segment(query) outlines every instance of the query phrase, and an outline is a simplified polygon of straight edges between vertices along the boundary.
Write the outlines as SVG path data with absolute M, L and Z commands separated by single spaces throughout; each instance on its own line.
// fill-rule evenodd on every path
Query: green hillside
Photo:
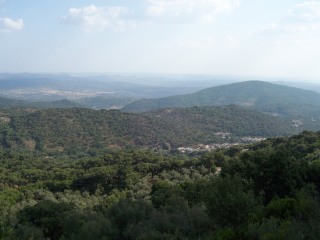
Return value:
M 79 103 L 76 103 L 72 101 L 65 99 L 63 100 L 49 101 L 33 102 L 29 101 L 12 99 L 8 98 L 0 97 L 0 108 L 5 109 L 7 109 L 17 107 L 22 107 L 41 108 L 45 108 L 43 109 L 50 108 L 70 108 L 79 107 L 83 106 Z
M 229 132 L 234 134 L 237 136 L 279 136 L 301 131 L 304 128 L 296 129 L 291 126 L 289 119 L 282 119 L 259 113 L 259 112 L 234 105 L 227 105 L 229 106 L 213 107 L 215 106 L 205 107 L 193 107 L 187 108 L 165 109 L 147 112 L 145 115 L 154 117 L 166 123 L 172 123 L 176 126 L 178 126 L 184 130 L 193 126 L 201 131 L 201 134 L 208 134 L 209 139 L 212 132 Z
M 232 105 L 225 107 L 197 107 L 181 109 L 169 109 L 141 114 L 124 113 L 114 110 L 96 110 L 76 108 L 69 109 L 19 110 L 1 111 L 1 143 L 3 148 L 38 150 L 43 150 L 57 152 L 68 152 L 87 151 L 91 149 L 101 149 L 113 147 L 128 147 L 133 146 L 170 149 L 184 145 L 203 143 L 215 143 L 225 141 L 215 134 L 221 132 L 231 133 L 232 140 L 242 136 L 262 136 L 266 137 L 292 134 L 302 131 L 304 126 L 300 127 L 293 127 L 289 120 L 277 118 Z
M 17 107 L 26 106 L 29 104 L 25 101 L 21 100 L 17 100 L 1 97 L 0 98 L 0 108 L 8 108 Z
M 86 107 L 96 109 L 118 109 L 132 102 L 137 99 L 134 97 L 128 96 L 124 96 L 124 93 L 123 95 L 119 95 L 112 96 L 114 95 L 108 96 L 109 95 L 104 96 L 100 96 L 84 98 L 74 100 L 78 103 Z
M 268 109 L 269 112 L 277 111 L 279 105 L 288 107 L 292 104 L 299 107 L 299 111 L 304 111 L 304 106 L 320 106 L 320 94 L 318 93 L 306 90 L 258 81 L 248 81 L 246 82 L 241 82 L 205 89 L 193 94 L 183 95 L 157 99 L 145 99 L 139 100 L 125 106 L 122 110 L 128 112 L 141 112 L 164 108 L 186 107 L 197 106 L 219 106 L 233 104 L 260 109 Z M 318 112 L 320 108 L 317 107 Z

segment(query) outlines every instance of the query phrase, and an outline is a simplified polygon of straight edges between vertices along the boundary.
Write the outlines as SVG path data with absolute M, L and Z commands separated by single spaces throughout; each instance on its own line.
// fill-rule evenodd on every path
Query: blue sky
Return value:
M 88 72 L 111 73 L 171 73 L 245 76 L 259 78 L 299 79 L 317 82 L 320 77 L 320 1 L 312 0 L 154 0 L 119 0 L 115 1 L 83 0 L 0 0 L 0 72 Z

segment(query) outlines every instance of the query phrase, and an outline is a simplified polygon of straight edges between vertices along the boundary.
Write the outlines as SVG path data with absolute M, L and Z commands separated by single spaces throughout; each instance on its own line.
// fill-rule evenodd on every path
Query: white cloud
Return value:
M 0 18 L 0 30 L 8 31 L 13 30 L 20 30 L 22 29 L 24 24 L 22 19 L 13 20 L 13 19 L 6 17 L 2 18 Z
M 207 22 L 213 21 L 217 14 L 224 12 L 229 12 L 240 6 L 241 0 L 148 0 L 149 5 L 146 12 L 148 16 L 157 17 L 176 17 L 202 21 Z
M 320 18 L 320 2 L 318 1 L 306 1 L 306 2 L 299 4 L 296 5 L 296 11 L 297 11 L 296 15 L 300 16 L 300 17 L 310 21 L 317 20 L 319 20 Z
M 98 7 L 92 4 L 92 5 L 86 7 L 80 8 L 70 8 L 67 16 L 63 16 L 62 19 L 64 22 L 73 24 L 78 25 L 82 25 L 85 29 L 89 31 L 96 30 L 103 30 L 110 27 L 119 30 L 123 30 L 127 28 L 132 28 L 136 25 L 133 21 L 127 18 L 130 12 L 127 8 L 118 6 L 114 7 Z
M 299 4 L 294 5 L 294 7 L 288 10 L 285 16 L 278 21 L 269 25 L 266 29 L 267 32 L 287 33 L 291 33 L 295 34 L 300 33 L 311 33 L 320 30 L 320 1 L 306 1 Z
M 310 24 L 302 23 L 283 23 L 279 22 L 281 23 L 272 23 L 268 26 L 266 28 L 264 32 L 278 33 L 288 33 L 292 34 L 305 33 L 309 32 L 309 33 L 320 30 L 320 23 L 308 23 Z

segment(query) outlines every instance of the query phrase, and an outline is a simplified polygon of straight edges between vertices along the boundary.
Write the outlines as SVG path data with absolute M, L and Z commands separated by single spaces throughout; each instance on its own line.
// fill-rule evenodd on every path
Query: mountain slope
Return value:
M 73 100 L 76 102 L 80 104 L 89 108 L 96 109 L 118 109 L 136 100 L 134 97 L 126 96 L 122 95 L 118 96 L 112 96 L 105 95 L 101 96 L 98 96 L 94 97 L 84 98 Z
M 124 113 L 114 110 L 107 111 L 103 110 L 98 111 L 89 109 L 52 109 L 24 112 L 2 112 L 0 118 L 0 136 L 2 147 L 34 150 L 61 151 L 83 151 L 91 149 L 99 149 L 111 147 L 125 147 L 129 146 L 174 148 L 183 145 L 203 143 L 215 143 L 223 141 L 217 132 L 229 132 L 235 141 L 237 137 L 246 136 L 262 136 L 266 137 L 292 134 L 301 131 L 302 129 L 294 127 L 286 120 L 266 115 L 250 110 L 234 106 L 226 107 L 198 107 L 182 109 L 169 109 L 141 114 L 134 114 Z
M 164 108 L 199 106 L 219 106 L 231 104 L 252 107 L 258 109 L 265 106 L 269 106 L 281 104 L 290 105 L 290 104 L 307 105 L 315 105 L 320 106 L 320 94 L 311 91 L 264 82 L 258 81 L 249 81 L 245 82 L 241 82 L 205 89 L 192 94 L 168 97 L 157 99 L 145 99 L 139 100 L 125 106 L 122 110 L 128 112 L 141 112 Z
M 83 106 L 79 103 L 76 103 L 72 101 L 66 99 L 53 101 L 49 101 L 33 102 L 29 101 L 12 99 L 3 97 L 0 97 L 0 108 L 6 109 L 11 108 L 18 107 L 22 107 L 41 108 L 45 109 L 48 108 L 70 108 L 79 107 Z
M 18 100 L 6 98 L 4 97 L 0 97 L 0 108 L 9 108 L 14 107 L 27 106 L 28 104 L 28 102 L 22 100 Z

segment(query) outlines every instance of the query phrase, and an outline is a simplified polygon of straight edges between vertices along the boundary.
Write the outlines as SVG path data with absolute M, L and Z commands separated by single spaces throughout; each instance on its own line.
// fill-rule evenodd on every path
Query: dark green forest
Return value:
M 108 148 L 136 147 L 171 150 L 177 147 L 201 143 L 206 144 L 223 142 L 227 140 L 216 135 L 217 132 L 228 132 L 232 134 L 228 141 L 238 141 L 240 137 L 249 136 L 271 137 L 288 135 L 301 132 L 305 125 L 297 127 L 292 126 L 291 119 L 275 117 L 239 107 L 232 105 L 224 107 L 199 107 L 176 109 L 166 109 L 140 114 L 125 113 L 115 110 L 95 110 L 82 108 L 60 109 L 47 109 L 39 110 L 31 108 L 19 108 L 0 111 L 0 148 L 5 149 L 26 150 L 52 153 L 59 153 L 64 152 L 68 154 L 81 152 L 88 153 L 98 152 Z M 310 131 L 318 127 L 310 125 Z
M 306 132 L 290 137 L 270 138 L 257 144 L 238 146 L 228 149 L 191 156 L 173 154 L 151 150 L 126 149 L 112 150 L 93 156 L 85 155 L 81 156 L 63 154 L 51 156 L 43 152 L 18 151 L 2 148 L 0 158 L 0 212 L 0 239 L 231 239 L 320 239 L 320 207 L 320 133 Z

